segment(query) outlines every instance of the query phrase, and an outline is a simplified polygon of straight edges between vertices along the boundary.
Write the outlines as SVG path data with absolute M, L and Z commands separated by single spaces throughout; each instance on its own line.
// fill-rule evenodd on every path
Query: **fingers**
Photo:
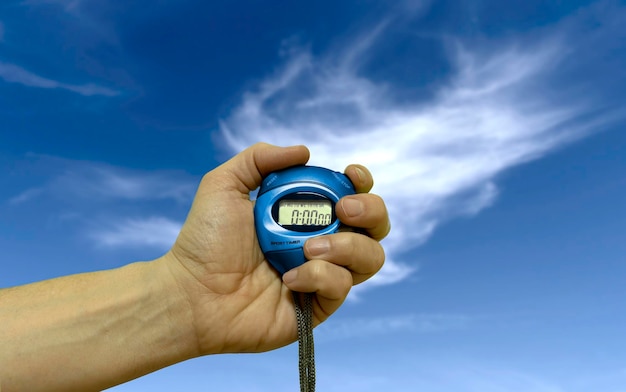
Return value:
M 309 239 L 305 244 L 305 255 L 311 260 L 296 268 L 289 271 L 283 275 L 283 281 L 290 290 L 300 292 L 316 292 L 315 297 L 318 305 L 315 309 L 315 318 L 320 322 L 325 320 L 342 304 L 353 285 L 360 283 L 370 278 L 382 267 L 384 260 L 384 252 L 378 241 L 363 235 L 355 233 L 338 233 Z
M 280 147 L 264 143 L 257 143 L 237 155 L 213 171 L 206 175 L 212 176 L 211 179 L 214 185 L 219 185 L 229 187 L 236 186 L 242 193 L 246 193 L 255 189 L 260 185 L 264 177 L 272 172 L 292 166 L 305 164 L 308 160 L 310 154 L 308 149 L 304 146 Z M 220 177 L 221 181 L 215 181 L 214 176 Z
M 383 200 L 379 196 L 372 194 L 356 194 L 358 195 L 347 196 L 341 199 L 336 207 L 336 213 L 341 222 L 351 227 L 363 229 L 375 240 L 382 240 L 389 233 L 391 228 L 387 210 Z
M 293 291 L 315 293 L 314 302 L 313 313 L 315 324 L 318 324 L 324 321 L 339 308 L 347 296 L 352 285 L 352 278 L 350 273 L 346 268 L 321 260 L 312 260 L 299 267 L 291 270 L 283 275 L 283 281 L 287 287 Z
M 358 194 L 342 198 L 336 206 L 337 217 L 345 224 L 365 231 L 369 236 L 351 232 L 344 232 L 312 238 L 305 243 L 304 249 L 305 255 L 309 261 L 283 275 L 283 281 L 290 290 L 302 292 L 315 292 L 318 306 L 315 307 L 315 316 L 318 322 L 323 321 L 343 303 L 351 287 L 370 278 L 382 267 L 385 257 L 383 248 L 378 241 L 385 237 L 391 231 L 387 210 L 383 201 L 379 196 L 367 193 L 373 186 L 372 176 L 365 167 L 358 165 L 349 165 L 345 172 L 353 183 Z
M 385 254 L 383 249 L 379 242 L 368 237 L 354 233 L 336 233 L 338 234 L 317 237 L 313 238 L 306 242 L 304 247 L 305 255 L 309 260 L 328 260 L 349 270 L 352 276 L 352 285 L 358 284 L 368 279 L 381 269 L 385 259 Z
M 385 257 L 384 250 L 378 241 L 363 235 L 355 233 L 337 233 L 308 239 L 304 247 L 305 255 L 309 261 L 298 267 L 289 271 L 283 275 L 283 281 L 292 291 L 309 292 L 317 292 L 319 296 L 336 300 L 346 295 L 351 286 L 358 284 L 370 278 L 382 267 Z
M 386 208 L 383 201 L 379 196 L 373 195 L 364 195 L 372 189 L 374 183 L 372 175 L 367 168 L 361 165 L 353 164 L 346 168 L 345 173 L 352 182 L 358 195 L 344 197 L 338 204 L 336 211 L 338 218 L 345 224 L 353 227 L 365 229 L 368 234 L 376 240 L 380 240 L 387 236 L 391 228 Z
M 357 193 L 366 193 L 370 191 L 374 184 L 372 175 L 367 168 L 361 165 L 353 164 L 347 167 L 344 172 L 346 174 L 353 184 Z

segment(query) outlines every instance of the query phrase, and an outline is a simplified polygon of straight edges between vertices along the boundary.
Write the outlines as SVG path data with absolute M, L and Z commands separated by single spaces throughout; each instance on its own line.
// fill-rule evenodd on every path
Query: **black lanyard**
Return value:
M 314 350 L 313 327 L 313 309 L 312 302 L 314 293 L 301 293 L 293 292 L 297 322 L 299 353 L 299 366 L 300 392 L 315 392 L 315 365 Z

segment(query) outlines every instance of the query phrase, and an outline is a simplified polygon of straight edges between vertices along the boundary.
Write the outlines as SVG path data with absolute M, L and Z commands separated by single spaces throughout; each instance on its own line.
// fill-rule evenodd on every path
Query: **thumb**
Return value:
M 305 164 L 308 160 L 310 155 L 308 148 L 304 146 L 279 147 L 265 143 L 257 143 L 238 154 L 216 169 L 214 173 L 219 176 L 226 175 L 226 181 L 220 183 L 228 187 L 235 187 L 242 193 L 248 193 L 260 186 L 263 178 L 274 171 L 297 165 Z

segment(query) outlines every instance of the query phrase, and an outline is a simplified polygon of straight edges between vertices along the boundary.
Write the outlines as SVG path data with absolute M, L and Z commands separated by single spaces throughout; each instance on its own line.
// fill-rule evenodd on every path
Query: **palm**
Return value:
M 198 343 L 199 354 L 227 352 L 251 352 L 265 351 L 288 344 L 296 339 L 296 320 L 292 296 L 289 289 L 316 293 L 313 303 L 314 323 L 322 322 L 342 304 L 352 286 L 369 278 L 381 267 L 384 260 L 384 252 L 378 241 L 389 232 L 389 224 L 384 203 L 373 195 L 355 195 L 353 201 L 361 206 L 356 214 L 348 215 L 345 211 L 345 202 L 336 212 L 344 224 L 364 229 L 368 236 L 355 233 L 338 233 L 325 238 L 330 245 L 327 249 L 306 248 L 312 260 L 297 268 L 284 282 L 265 259 L 258 244 L 254 226 L 253 205 L 248 196 L 249 192 L 259 186 L 263 178 L 271 172 L 307 162 L 309 155 L 308 150 L 302 146 L 283 148 L 259 144 L 248 149 L 206 175 L 199 187 L 192 208 L 176 242 L 166 258 L 173 259 L 170 270 L 189 305 L 191 320 Z M 359 193 L 368 192 L 372 185 L 371 176 L 363 166 L 346 168 L 346 173 Z
M 264 351 L 288 344 L 296 338 L 294 312 L 290 294 L 276 273 L 266 261 L 259 247 L 254 227 L 253 204 L 245 195 L 236 190 L 210 190 L 204 195 L 200 186 L 199 195 L 172 251 L 177 258 L 201 285 L 193 309 L 198 331 L 203 331 L 204 336 L 200 336 L 201 346 L 211 347 L 213 341 L 227 342 L 218 350 L 222 352 Z M 212 317 L 216 314 L 222 314 L 218 328 Z M 237 336 L 236 341 L 228 341 L 228 336 Z M 196 238 L 201 233 L 204 238 Z

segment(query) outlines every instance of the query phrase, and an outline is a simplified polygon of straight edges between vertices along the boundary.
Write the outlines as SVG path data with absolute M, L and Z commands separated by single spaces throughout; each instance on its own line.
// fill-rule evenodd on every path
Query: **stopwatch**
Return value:
M 306 240 L 313 237 L 338 232 L 340 223 L 335 214 L 335 205 L 342 197 L 356 193 L 355 189 L 348 177 L 341 173 L 317 166 L 296 166 L 279 171 L 273 172 L 264 179 L 259 190 L 254 208 L 255 226 L 260 246 L 266 258 L 281 275 L 307 261 L 303 249 Z

